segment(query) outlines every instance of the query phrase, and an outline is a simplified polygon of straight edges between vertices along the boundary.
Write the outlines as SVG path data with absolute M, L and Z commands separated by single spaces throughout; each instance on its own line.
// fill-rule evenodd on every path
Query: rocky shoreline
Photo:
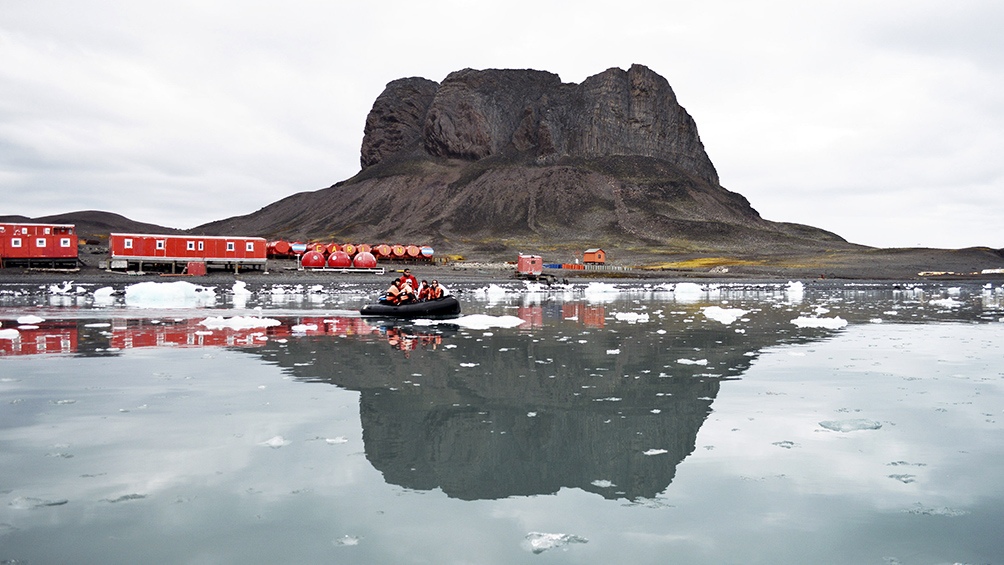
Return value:
M 705 260 L 679 261 L 664 267 L 611 267 L 607 269 L 575 270 L 547 270 L 558 282 L 581 283 L 592 281 L 618 282 L 631 281 L 670 282 L 678 281 L 783 282 L 790 280 L 867 281 L 890 282 L 954 280 L 1004 282 L 1004 258 L 997 252 L 983 247 L 965 250 L 871 250 L 859 253 L 809 257 L 797 256 L 734 260 L 719 258 L 718 262 Z M 387 284 L 402 268 L 409 267 L 418 279 L 436 279 L 445 285 L 502 283 L 516 281 L 514 264 L 504 262 L 466 261 L 438 264 L 422 263 L 411 265 L 392 263 L 384 265 L 385 273 L 299 270 L 294 261 L 270 260 L 266 269 L 237 272 L 212 270 L 205 276 L 168 275 L 154 272 L 140 273 L 114 272 L 87 265 L 71 270 L 11 268 L 0 269 L 0 284 L 51 284 L 69 281 L 81 284 L 120 286 L 139 282 L 184 280 L 203 285 L 232 285 L 235 280 L 242 280 L 250 284 L 361 284 L 377 286 Z

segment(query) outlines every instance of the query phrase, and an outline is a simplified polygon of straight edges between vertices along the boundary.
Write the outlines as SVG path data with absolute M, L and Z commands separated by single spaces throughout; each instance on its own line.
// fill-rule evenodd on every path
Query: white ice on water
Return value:
M 0 329 L 0 339 L 11 340 L 16 340 L 20 338 L 20 332 L 15 329 Z
M 291 442 L 280 435 L 277 435 L 259 444 L 261 445 L 273 448 L 279 448 L 290 444 Z
M 187 308 L 212 306 L 216 301 L 216 295 L 214 287 L 206 287 L 183 281 L 169 282 L 165 283 L 148 281 L 128 286 L 125 290 L 125 302 L 127 306 L 142 308 Z
M 709 319 L 717 321 L 725 325 L 731 324 L 750 311 L 734 308 L 723 308 L 719 306 L 710 306 L 702 309 L 704 316 Z
M 839 329 L 847 326 L 848 322 L 839 316 L 831 318 L 809 317 L 801 316 L 791 321 L 793 325 L 804 328 L 814 328 Z
M 679 302 L 696 302 L 700 300 L 705 296 L 705 292 L 699 284 L 687 282 L 682 282 L 676 284 L 673 290 L 674 298 Z
M 270 318 L 263 318 L 252 316 L 235 316 L 230 318 L 226 318 L 222 316 L 208 317 L 198 324 L 212 330 L 219 329 L 227 329 L 240 330 L 271 327 L 280 325 L 281 321 Z
M 665 449 L 650 449 L 643 452 L 643 454 L 648 456 L 665 454 L 669 452 Z
M 881 423 L 873 420 L 865 419 L 847 419 L 849 420 L 827 421 L 818 422 L 820 426 L 826 429 L 833 431 L 846 433 L 847 432 L 866 430 L 876 430 L 882 427 Z
M 93 293 L 94 304 L 100 306 L 105 306 L 113 304 L 115 299 L 113 287 L 107 286 L 96 289 Z
M 789 281 L 786 286 L 785 290 L 785 294 L 789 302 L 799 302 L 803 300 L 804 296 L 804 284 L 800 281 Z
M 950 297 L 946 298 L 929 300 L 930 305 L 945 309 L 949 309 L 958 307 L 963 305 L 963 302 Z
M 17 318 L 17 323 L 20 325 L 34 325 L 45 321 L 45 319 L 35 315 L 25 315 Z
M 426 326 L 441 324 L 448 324 L 457 325 L 468 329 L 481 330 L 486 330 L 492 328 L 514 328 L 526 322 L 522 319 L 515 316 L 494 316 L 482 314 L 474 314 L 446 320 L 437 320 L 421 319 L 414 321 L 415 325 Z
M 568 545 L 574 543 L 588 543 L 587 539 L 582 537 L 570 534 L 535 532 L 530 532 L 525 537 L 527 547 L 532 553 L 537 554 L 556 548 L 563 548 Z
M 618 312 L 614 314 L 614 318 L 619 321 L 624 321 L 630 323 L 649 322 L 649 313 L 627 312 Z

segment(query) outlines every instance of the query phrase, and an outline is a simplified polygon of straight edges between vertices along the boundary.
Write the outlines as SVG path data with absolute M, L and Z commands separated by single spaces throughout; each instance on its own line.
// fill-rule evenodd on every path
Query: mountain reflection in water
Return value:
M 652 498 L 665 490 L 675 476 L 677 465 L 695 449 L 697 433 L 710 412 L 722 379 L 735 378 L 746 371 L 759 350 L 784 341 L 802 341 L 813 332 L 793 332 L 790 312 L 761 312 L 740 331 L 723 323 L 618 324 L 596 332 L 596 320 L 603 320 L 602 307 L 568 303 L 520 308 L 519 316 L 529 321 L 515 330 L 465 330 L 445 324 L 433 326 L 386 325 L 379 330 L 390 342 L 369 340 L 329 340 L 318 336 L 254 349 L 303 381 L 331 383 L 360 393 L 360 410 L 366 457 L 390 483 L 417 490 L 442 489 L 448 496 L 468 500 L 555 493 L 563 487 L 582 489 L 609 498 Z M 700 313 L 695 305 L 678 317 L 689 320 Z M 568 316 L 569 312 L 583 313 L 588 308 L 589 316 Z

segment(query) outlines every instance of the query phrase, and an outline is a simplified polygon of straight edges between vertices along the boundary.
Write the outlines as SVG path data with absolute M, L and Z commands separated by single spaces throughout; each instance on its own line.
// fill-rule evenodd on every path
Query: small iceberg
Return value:
M 525 536 L 526 546 L 532 553 L 537 554 L 556 548 L 564 548 L 570 544 L 577 543 L 588 543 L 587 539 L 582 537 L 570 534 L 531 532 Z
M 279 320 L 268 318 L 262 318 L 251 316 L 236 316 L 229 318 L 219 316 L 215 317 L 209 317 L 198 324 L 209 329 L 223 329 L 242 330 L 277 326 L 281 324 Z
M 139 283 L 128 286 L 125 290 L 125 302 L 127 306 L 143 308 L 184 308 L 212 306 L 216 301 L 216 294 L 213 287 L 206 287 L 183 281 L 164 283 L 151 281 Z
M 704 316 L 709 319 L 720 322 L 725 325 L 729 325 L 748 313 L 749 311 L 735 308 L 723 308 L 719 306 L 710 306 L 702 309 Z
M 877 421 L 866 419 L 850 419 L 848 420 L 826 421 L 819 422 L 819 426 L 832 431 L 845 433 L 854 431 L 869 430 L 876 430 L 881 428 L 882 424 Z
M 844 328 L 849 322 L 839 317 L 828 318 L 812 317 L 806 317 L 802 316 L 792 320 L 792 324 L 802 328 L 813 328 L 836 329 Z

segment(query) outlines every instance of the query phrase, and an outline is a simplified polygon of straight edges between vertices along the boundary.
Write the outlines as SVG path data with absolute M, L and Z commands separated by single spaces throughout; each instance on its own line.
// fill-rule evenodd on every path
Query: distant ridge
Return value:
M 36 223 L 75 224 L 78 237 L 89 239 L 105 239 L 109 233 L 121 232 L 134 233 L 180 234 L 186 231 L 132 220 L 124 216 L 114 213 L 102 211 L 86 210 L 32 218 L 21 216 L 0 216 L 0 222 L 21 223 Z

